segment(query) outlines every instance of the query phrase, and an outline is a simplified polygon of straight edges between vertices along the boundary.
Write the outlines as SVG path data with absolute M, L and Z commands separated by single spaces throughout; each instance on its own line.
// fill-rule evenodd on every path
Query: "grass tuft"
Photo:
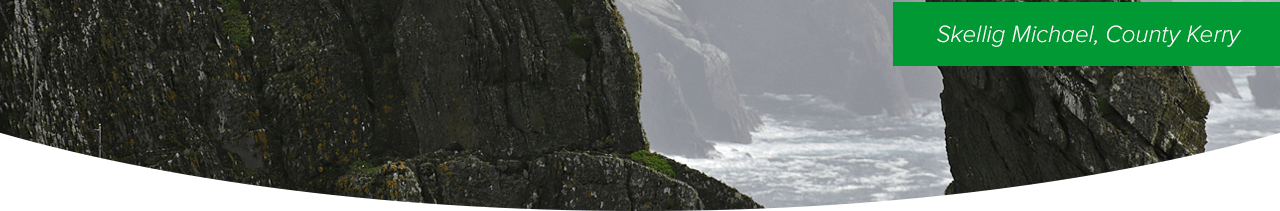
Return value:
M 372 165 L 367 162 L 363 161 L 357 161 L 355 162 L 354 162 L 349 166 L 351 170 L 367 173 L 375 173 L 382 167 L 378 166 Z
M 664 157 L 655 153 L 644 150 L 643 150 L 632 153 L 630 156 L 631 159 L 637 162 L 644 164 L 650 168 L 656 170 L 674 178 L 675 174 L 668 162 Z

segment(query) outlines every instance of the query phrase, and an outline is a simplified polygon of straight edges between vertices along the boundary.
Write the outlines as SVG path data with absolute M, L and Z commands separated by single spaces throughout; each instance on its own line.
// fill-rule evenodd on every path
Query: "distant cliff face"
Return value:
M 641 102 L 642 122 L 645 122 L 646 135 L 651 141 L 651 148 L 656 151 L 690 157 L 706 157 L 709 151 L 714 150 L 713 145 L 704 138 L 695 114 L 691 110 L 689 104 L 686 100 L 696 100 L 686 97 L 674 66 L 660 54 L 655 54 L 654 59 L 642 60 L 642 64 L 649 71 L 645 75 L 648 84 L 645 89 L 645 97 Z
M 936 71 L 901 71 L 914 68 L 893 67 L 891 63 L 892 43 L 892 1 L 783 1 L 757 0 L 706 0 L 679 2 L 682 8 L 707 36 L 709 41 L 721 47 L 731 58 L 739 89 L 748 94 L 772 93 L 781 94 L 812 94 L 827 97 L 853 113 L 904 115 L 913 113 L 908 97 L 935 98 L 940 90 L 938 86 L 920 86 L 908 83 L 925 77 L 927 84 L 936 84 L 938 79 Z M 922 95 L 912 95 L 912 93 L 927 93 Z
M 1247 78 L 1250 89 L 1256 106 L 1260 108 L 1280 108 L 1280 80 L 1280 70 L 1273 66 L 1257 66 L 1255 69 L 1255 75 Z
M 948 161 L 955 179 L 947 190 L 948 194 L 987 190 L 1051 181 L 1107 172 L 1203 153 L 1206 137 L 1204 125 L 1209 106 L 1188 67 L 941 67 L 944 85 L 942 107 L 945 120 Z
M 679 86 L 680 96 L 646 98 L 642 101 L 647 132 L 663 139 L 650 139 L 654 148 L 663 152 L 699 157 L 712 146 L 701 139 L 730 142 L 747 143 L 751 141 L 749 132 L 761 124 L 757 115 L 740 103 L 737 96 L 743 94 L 813 94 L 832 100 L 854 114 L 876 114 L 907 115 L 913 113 L 909 98 L 935 99 L 941 90 L 940 76 L 935 69 L 918 67 L 892 67 L 889 56 L 892 48 L 891 1 L 814 1 L 718 0 L 684 1 L 662 0 L 623 0 L 619 2 L 623 15 L 628 17 L 636 47 L 645 67 L 671 67 L 672 77 L 665 77 L 654 68 L 647 69 L 646 89 L 676 90 L 664 86 Z M 687 110 L 692 114 L 690 119 L 682 117 Z M 670 95 L 664 91 L 647 96 Z M 683 126 L 691 122 L 697 127 Z
M 642 61 L 643 66 L 649 67 L 646 79 L 653 94 L 641 101 L 648 133 L 652 134 L 651 143 L 655 150 L 692 157 L 706 157 L 712 146 L 707 140 L 742 143 L 748 143 L 752 141 L 750 132 L 760 125 L 761 121 L 756 113 L 747 109 L 739 95 L 730 56 L 708 39 L 702 27 L 694 23 L 676 2 L 668 0 L 623 0 L 618 2 L 623 15 L 631 18 L 629 23 L 636 41 L 636 51 L 646 57 Z
M 1224 93 L 1228 94 L 1233 98 L 1239 99 L 1242 98 L 1237 89 L 1237 88 L 1228 71 L 1225 66 L 1196 66 L 1191 68 L 1200 86 L 1206 94 L 1206 98 L 1212 102 L 1219 103 L 1223 101 L 1219 98 L 1218 93 Z
M 682 209 L 759 207 L 746 196 L 690 168 L 666 175 L 626 157 L 649 148 L 638 118 L 641 71 L 622 21 L 611 1 L 585 0 L 501 1 L 260 1 L 256 0 L 91 2 L 37 0 L 16 2 L 10 11 L 6 5 L 0 85 L 0 114 L 5 116 L 0 132 L 57 147 L 127 163 L 211 178 L 306 191 L 367 197 L 456 204 L 540 208 Z M 611 197 L 607 203 L 585 203 L 569 193 Z M 502 192 L 477 185 L 485 182 L 513 184 Z M 444 187 L 485 194 L 455 194 Z M 573 182 L 587 184 L 577 189 L 565 185 Z M 575 175 L 600 175 L 581 179 Z

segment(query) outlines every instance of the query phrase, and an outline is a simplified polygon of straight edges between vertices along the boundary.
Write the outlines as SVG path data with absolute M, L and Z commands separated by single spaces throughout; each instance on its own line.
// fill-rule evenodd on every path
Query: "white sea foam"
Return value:
M 777 94 L 771 93 L 765 92 L 767 93 L 763 93 L 762 96 L 769 97 L 771 97 L 780 101 L 790 101 L 792 100 L 790 96 L 789 95 L 781 94 Z
M 763 125 L 753 132 L 753 144 L 715 143 L 715 159 L 689 159 L 677 156 L 671 157 L 739 189 L 767 207 L 782 207 L 878 201 L 941 195 L 942 191 L 953 180 L 947 160 L 943 131 L 945 126 L 939 101 L 912 99 L 912 106 L 917 116 L 897 117 L 886 115 L 855 115 L 844 109 L 842 105 L 820 96 L 805 94 L 783 94 L 766 93 L 757 95 L 741 95 L 745 102 L 762 115 Z M 1228 67 L 1242 99 L 1223 96 L 1221 103 L 1213 103 L 1205 124 L 1209 142 L 1206 148 L 1212 150 L 1280 132 L 1280 110 L 1255 108 L 1245 77 L 1254 74 L 1252 67 Z
M 912 104 L 921 115 L 916 117 L 864 116 L 847 116 L 829 117 L 823 107 L 831 107 L 835 104 L 819 96 L 806 95 L 767 94 L 743 97 L 757 107 L 769 105 L 766 109 L 775 109 L 762 115 L 763 125 L 753 134 L 753 143 L 748 144 L 716 142 L 715 147 L 717 157 L 709 159 L 691 159 L 670 155 L 675 160 L 700 170 L 737 188 L 768 207 L 798 206 L 876 201 L 939 195 L 952 179 L 946 159 L 942 132 L 943 124 L 938 101 L 917 101 Z
M 761 119 L 764 124 L 758 131 L 751 132 L 754 139 L 761 140 L 775 140 L 788 139 L 811 138 L 831 138 L 844 137 L 864 134 L 865 131 L 853 129 L 837 130 L 817 130 L 809 128 L 782 125 L 768 115 L 762 115 Z
M 1274 109 L 1263 109 L 1256 107 L 1253 101 L 1253 90 L 1249 89 L 1247 77 L 1256 75 L 1254 67 L 1226 67 L 1241 97 L 1237 99 L 1225 94 L 1219 94 L 1220 103 L 1211 103 L 1210 111 L 1206 119 L 1206 127 L 1207 139 L 1206 150 L 1212 150 L 1233 145 L 1273 134 L 1280 133 L 1280 110 Z

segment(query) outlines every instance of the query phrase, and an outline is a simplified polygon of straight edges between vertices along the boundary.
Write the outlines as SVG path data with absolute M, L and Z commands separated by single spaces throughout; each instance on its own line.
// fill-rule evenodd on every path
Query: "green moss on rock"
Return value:
M 1095 95 L 1095 99 L 1097 102 L 1097 106 L 1098 104 L 1097 110 L 1096 110 L 1099 114 L 1104 116 L 1116 113 L 1115 110 L 1110 104 L 1108 100 L 1100 95 Z
M 664 157 L 655 153 L 645 150 L 641 150 L 630 154 L 630 158 L 635 161 L 644 164 L 650 168 L 656 170 L 665 174 L 672 177 L 675 177 L 675 174 L 672 168 Z
M 591 55 L 591 44 L 580 34 L 575 32 L 570 36 L 570 40 L 567 47 L 574 51 L 577 55 L 585 59 L 590 59 Z
M 242 13 L 240 3 L 236 0 L 219 0 L 221 3 L 224 10 L 224 19 L 222 29 L 235 45 L 243 47 L 247 47 L 250 43 L 251 29 L 248 25 L 248 17 Z
M 241 8 L 239 0 L 217 0 L 220 2 L 224 9 L 229 9 L 240 10 Z
M 363 161 L 355 161 L 348 167 L 353 171 L 357 171 L 367 173 L 375 173 L 381 168 L 380 166 L 372 165 L 367 162 Z

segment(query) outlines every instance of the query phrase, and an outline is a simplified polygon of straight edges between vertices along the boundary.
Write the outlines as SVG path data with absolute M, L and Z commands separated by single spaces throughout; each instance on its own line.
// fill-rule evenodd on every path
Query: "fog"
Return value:
M 944 128 L 938 96 L 942 89 L 942 77 L 937 67 L 892 66 L 892 1 L 827 0 L 618 0 L 616 4 L 624 18 L 635 52 L 640 56 L 643 73 L 641 117 L 651 149 L 705 172 L 746 193 L 768 208 L 890 200 L 940 195 L 952 178 L 946 158 Z M 1195 67 L 1193 72 L 1213 105 L 1207 126 L 1210 151 L 1279 132 L 1280 128 L 1257 125 L 1280 123 L 1280 112 L 1254 105 L 1253 94 L 1276 94 L 1272 91 L 1249 91 L 1249 79 L 1257 75 L 1279 75 L 1267 67 L 1256 71 L 1251 67 Z
M 748 132 L 761 124 L 757 115 L 743 105 L 739 95 L 782 94 L 812 94 L 831 100 L 845 110 L 858 114 L 888 114 L 898 116 L 909 116 L 918 113 L 911 109 L 909 98 L 936 99 L 941 89 L 941 77 L 935 67 L 892 67 L 892 1 L 776 1 L 760 0 L 740 1 L 718 0 L 684 1 L 652 0 L 625 0 L 617 2 L 627 23 L 634 49 L 640 56 L 645 72 L 642 118 L 646 123 L 653 147 L 660 151 L 670 148 L 665 140 L 680 140 L 707 139 L 727 142 L 750 143 Z M 690 124 L 677 129 L 653 124 L 655 119 L 672 122 L 678 116 L 688 116 L 692 118 L 664 124 Z

